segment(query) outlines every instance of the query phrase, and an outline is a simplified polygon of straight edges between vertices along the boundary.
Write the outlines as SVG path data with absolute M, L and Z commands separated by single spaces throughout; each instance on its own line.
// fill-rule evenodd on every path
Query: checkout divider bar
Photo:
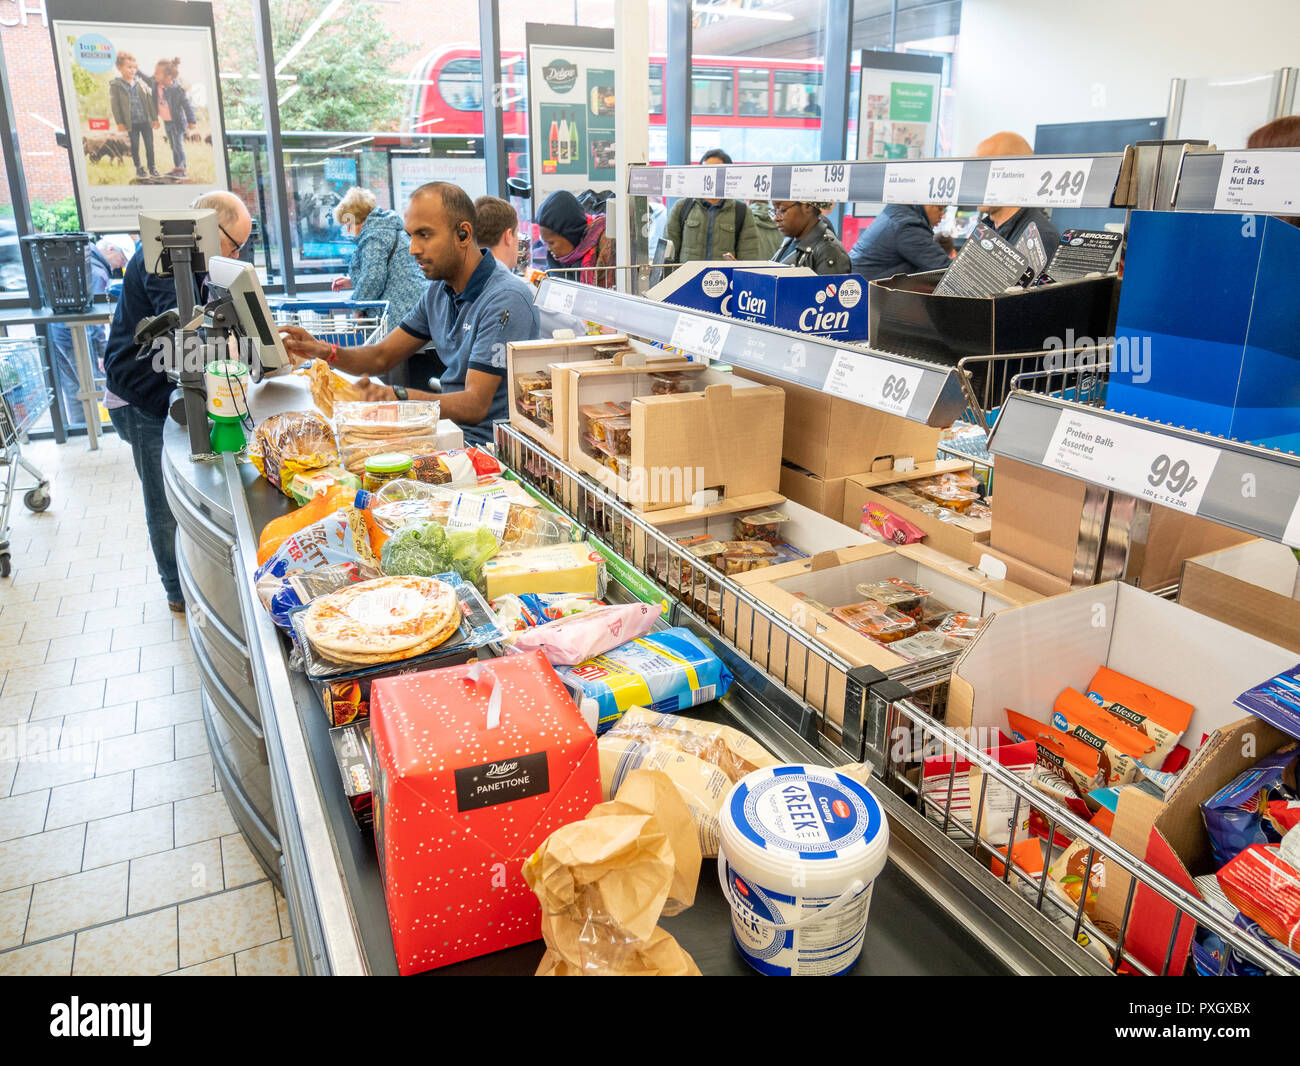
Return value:
M 713 361 L 747 369 L 933 427 L 947 427 L 961 417 L 966 403 L 955 367 L 875 350 L 861 344 L 837 342 L 728 317 L 690 310 L 636 296 L 548 276 L 542 282 L 535 301 L 538 308 L 594 322 Z
M 280 644 L 280 638 L 256 594 L 253 563 L 240 547 L 258 543 L 234 455 L 226 452 L 221 458 L 235 526 L 235 543 L 231 551 L 235 583 L 262 724 L 285 871 L 285 891 L 302 972 L 313 975 L 361 976 L 368 972 L 356 924 L 344 886 L 335 849 Z

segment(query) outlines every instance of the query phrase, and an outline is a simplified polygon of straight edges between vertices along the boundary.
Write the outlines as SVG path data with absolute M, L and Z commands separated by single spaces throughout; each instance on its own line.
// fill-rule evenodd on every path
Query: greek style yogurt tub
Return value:
M 740 953 L 753 968 L 766 975 L 841 975 L 853 968 L 862 949 L 873 883 L 886 863 L 889 828 L 880 804 L 863 785 L 827 768 L 804 765 L 784 765 L 753 771 L 734 786 L 725 798 L 720 817 L 719 878 L 732 910 L 733 935 Z

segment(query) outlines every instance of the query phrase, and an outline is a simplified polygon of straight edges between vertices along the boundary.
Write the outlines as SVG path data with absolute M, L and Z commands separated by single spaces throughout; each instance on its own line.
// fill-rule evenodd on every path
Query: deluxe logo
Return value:
M 49 1030 L 52 1037 L 83 1037 L 130 1038 L 134 1046 L 143 1047 L 151 1044 L 151 1003 L 81 1003 L 79 997 L 73 996 L 68 1003 L 55 1003 L 50 1007 L 51 1019 Z
M 754 296 L 747 290 L 741 290 L 737 297 L 736 305 L 738 311 L 745 314 L 766 315 L 766 300 Z
M 511 761 L 511 762 L 492 764 L 486 771 L 486 776 L 492 778 L 500 778 L 515 773 L 518 769 L 518 761 Z
M 849 327 L 849 312 L 844 310 L 836 311 L 822 311 L 815 307 L 809 307 L 802 311 L 798 319 L 798 324 L 801 331 L 823 333 L 843 331 Z
M 750 891 L 744 881 L 738 877 L 734 877 L 733 882 L 738 892 L 742 895 L 746 897 L 750 896 Z
M 550 791 L 547 753 L 542 751 L 509 759 L 456 769 L 454 774 L 458 811 L 473 810 L 545 794 Z
M 578 67 L 573 63 L 563 59 L 556 59 L 545 65 L 542 72 L 545 81 L 549 87 L 559 93 L 567 93 L 572 89 L 577 79 Z
M 837 799 L 832 803 L 831 808 L 836 815 L 841 818 L 848 818 L 851 813 L 851 809 L 847 803 L 841 799 Z

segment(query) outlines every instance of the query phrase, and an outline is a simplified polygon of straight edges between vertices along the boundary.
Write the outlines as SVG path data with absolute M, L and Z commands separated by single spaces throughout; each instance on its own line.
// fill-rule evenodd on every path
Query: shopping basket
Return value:
M 378 342 L 387 332 L 388 301 L 323 301 L 281 300 L 268 303 L 278 325 L 295 325 L 304 329 L 320 341 L 340 347 L 349 347 Z
M 50 504 L 48 481 L 21 453 L 22 439 L 28 429 L 48 411 L 52 397 L 44 376 L 40 339 L 0 338 L 0 465 L 7 467 L 0 485 L 0 577 L 8 577 L 11 569 L 9 545 L 9 515 L 19 469 L 25 470 L 38 483 L 24 494 L 24 504 L 33 512 L 44 511 Z
M 31 248 L 43 302 L 55 312 L 82 313 L 92 310 L 94 296 L 90 251 L 93 238 L 91 234 L 83 232 L 29 235 L 21 238 Z

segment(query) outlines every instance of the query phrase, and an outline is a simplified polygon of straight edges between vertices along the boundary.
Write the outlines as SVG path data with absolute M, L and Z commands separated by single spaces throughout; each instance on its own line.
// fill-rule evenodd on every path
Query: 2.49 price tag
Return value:
M 1058 158 L 1044 157 L 997 161 L 990 164 L 984 199 L 986 206 L 1024 206 L 1077 208 L 1083 205 L 1084 194 L 1093 162 L 1091 158 Z
M 914 398 L 923 373 L 922 369 L 904 365 L 858 352 L 837 349 L 822 391 L 892 414 L 906 416 Z
M 730 329 L 730 324 L 718 323 L 689 314 L 679 314 L 670 341 L 671 346 L 693 354 L 702 355 L 713 361 L 721 360 L 722 349 Z

